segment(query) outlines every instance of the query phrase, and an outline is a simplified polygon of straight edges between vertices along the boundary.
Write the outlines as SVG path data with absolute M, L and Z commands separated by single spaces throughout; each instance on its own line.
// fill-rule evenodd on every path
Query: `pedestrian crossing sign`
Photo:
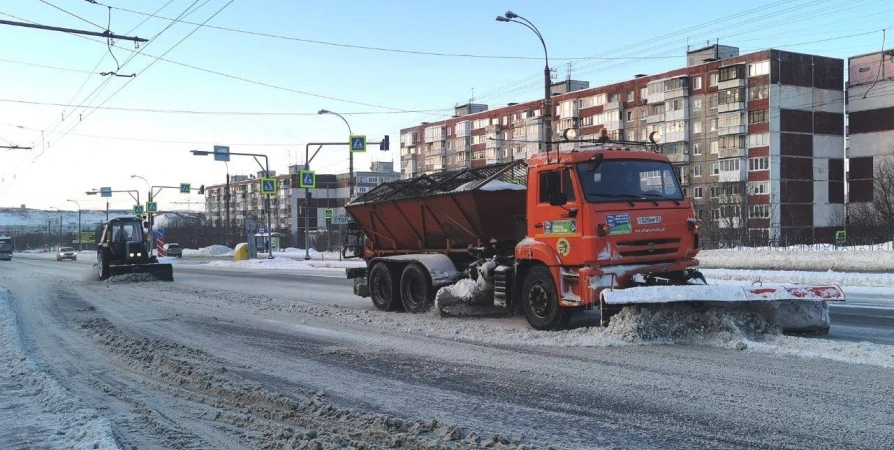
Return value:
M 139 216 L 143 214 L 144 212 L 144 207 L 141 205 L 134 205 L 133 208 L 133 214 L 137 216 Z
M 367 142 L 365 135 L 350 135 L 350 147 L 352 152 L 366 152 L 366 148 Z
M 300 179 L 299 188 L 314 189 L 316 184 L 315 181 L 315 172 L 308 170 L 300 170 Z
M 261 194 L 266 195 L 275 195 L 277 191 L 277 184 L 275 178 L 261 178 Z
M 324 208 L 324 218 L 327 219 L 332 219 L 334 214 L 334 212 L 333 208 Z
M 158 206 L 157 202 L 147 202 L 146 205 L 145 211 L 149 213 L 154 213 L 158 212 Z
M 187 194 L 189 194 L 191 190 L 191 184 L 189 183 L 181 183 L 180 186 L 180 193 Z

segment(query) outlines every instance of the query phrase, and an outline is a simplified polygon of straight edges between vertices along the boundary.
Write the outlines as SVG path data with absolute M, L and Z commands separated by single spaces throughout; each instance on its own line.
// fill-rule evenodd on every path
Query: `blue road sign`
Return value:
M 331 208 L 324 208 L 324 218 L 327 219 L 332 219 L 334 215 L 334 210 Z
M 315 187 L 315 172 L 308 170 L 300 170 L 300 179 L 299 188 L 303 188 L 314 189 Z
M 154 213 L 158 212 L 158 206 L 157 202 L 147 202 L 146 205 L 145 211 L 148 213 Z
M 164 238 L 164 231 L 161 229 L 155 229 L 154 232 L 156 238 Z
M 214 159 L 217 161 L 222 161 L 226 162 L 230 160 L 230 149 L 228 146 L 224 146 L 214 145 Z
M 261 178 L 261 194 L 266 195 L 275 195 L 277 191 L 277 184 L 275 178 Z
M 362 135 L 350 135 L 350 147 L 352 152 L 366 152 L 366 146 L 367 142 L 366 140 L 366 136 Z
M 189 183 L 181 183 L 180 186 L 180 193 L 187 194 L 189 194 L 191 190 L 191 184 Z
M 101 197 L 112 197 L 111 187 L 101 187 L 100 190 Z

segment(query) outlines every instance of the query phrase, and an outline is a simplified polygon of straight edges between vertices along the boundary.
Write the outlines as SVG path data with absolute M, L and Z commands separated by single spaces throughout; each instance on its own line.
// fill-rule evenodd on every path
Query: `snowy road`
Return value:
M 779 337 L 735 351 L 737 340 L 670 345 L 625 342 L 600 330 L 578 329 L 558 334 L 529 331 L 521 319 L 449 319 L 374 311 L 368 300 L 356 299 L 340 272 L 239 271 L 177 263 L 174 283 L 101 283 L 89 280 L 90 261 L 67 263 L 21 257 L 0 266 L 0 286 L 7 289 L 24 347 L 35 364 L 108 423 L 120 448 L 297 448 L 304 440 L 308 448 L 387 447 L 434 448 L 478 448 L 500 434 L 498 448 L 518 448 L 519 441 L 538 448 L 734 448 L 891 448 L 894 444 L 894 351 L 890 348 L 894 317 L 884 291 L 862 290 L 850 294 L 848 305 L 833 308 L 832 340 Z M 56 429 L 26 428 L 31 443 L 34 433 Z

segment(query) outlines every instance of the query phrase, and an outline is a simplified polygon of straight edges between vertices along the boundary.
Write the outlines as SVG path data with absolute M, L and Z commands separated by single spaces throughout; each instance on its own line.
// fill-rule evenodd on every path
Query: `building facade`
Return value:
M 552 90 L 554 135 L 561 136 L 566 129 L 575 129 L 578 141 L 595 140 L 603 129 L 615 140 L 645 141 L 656 130 L 661 137 L 661 150 L 675 164 L 686 195 L 693 200 L 703 220 L 722 234 L 737 230 L 749 238 L 826 239 L 844 222 L 844 60 L 775 50 L 740 55 L 735 47 L 715 45 L 687 52 L 688 67 L 599 87 L 576 89 L 569 82 L 563 94 Z M 527 158 L 543 149 L 542 101 L 538 100 L 489 110 L 480 105 L 458 107 L 453 118 L 400 130 L 401 170 L 403 177 Z M 561 142 L 559 149 L 572 149 L 576 142 Z
M 848 84 L 847 88 L 848 140 L 847 150 L 848 164 L 848 195 L 850 203 L 868 203 L 874 201 L 874 183 L 876 172 L 886 160 L 890 163 L 894 158 L 894 48 L 885 51 L 855 56 L 848 59 Z
M 304 230 L 305 210 L 310 207 L 310 230 L 326 229 L 325 211 L 332 208 L 335 216 L 344 215 L 344 205 L 349 201 L 348 174 L 316 174 L 316 188 L 310 190 L 310 202 L 306 202 L 305 189 L 292 187 L 292 175 L 303 169 L 303 165 L 294 165 L 289 167 L 289 173 L 282 175 L 270 174 L 277 179 L 278 192 L 270 201 L 272 228 L 276 231 L 302 235 Z M 253 219 L 259 224 L 266 224 L 264 200 L 260 193 L 260 183 L 258 179 L 264 176 L 262 172 L 255 175 L 236 175 L 230 177 L 229 189 L 230 225 L 235 229 L 244 228 L 246 219 Z M 208 224 L 214 227 L 223 227 L 226 222 L 227 201 L 227 184 L 206 187 L 206 217 Z M 356 193 L 363 193 L 384 182 L 400 179 L 400 174 L 393 171 L 393 162 L 374 162 L 370 172 L 355 172 Z

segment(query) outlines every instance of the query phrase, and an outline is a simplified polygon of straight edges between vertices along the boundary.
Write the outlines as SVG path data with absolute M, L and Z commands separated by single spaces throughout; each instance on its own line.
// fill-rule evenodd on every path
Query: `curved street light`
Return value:
M 542 115 L 544 123 L 544 131 L 545 147 L 548 157 L 550 148 L 552 144 L 552 119 L 553 113 L 551 105 L 551 73 L 549 64 L 547 47 L 544 39 L 542 35 L 534 24 L 523 17 L 516 14 L 511 11 L 507 11 L 503 16 L 497 16 L 495 20 L 499 22 L 510 22 L 522 25 L 534 32 L 540 41 L 543 47 L 545 60 L 544 79 L 544 110 Z
M 78 201 L 70 199 L 66 199 L 67 202 L 72 202 L 76 204 L 78 209 L 78 231 L 77 233 L 79 245 L 79 251 L 83 251 L 83 244 L 81 234 L 81 211 L 82 213 L 81 207 Z

